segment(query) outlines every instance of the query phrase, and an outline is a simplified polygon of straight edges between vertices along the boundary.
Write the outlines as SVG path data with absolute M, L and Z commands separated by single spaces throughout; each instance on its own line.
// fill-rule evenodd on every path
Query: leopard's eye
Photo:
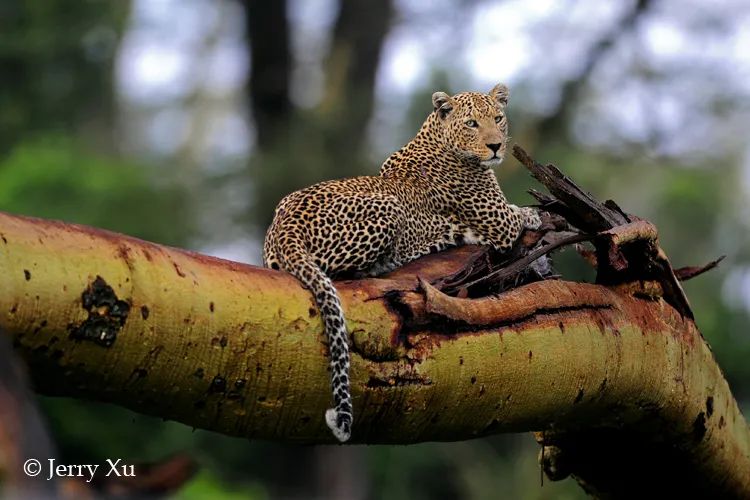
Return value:
M 502 120 L 502 115 L 499 115 L 495 117 L 495 123 L 499 124 Z
M 478 123 L 476 122 L 477 121 L 472 119 L 465 122 L 465 124 L 469 127 L 474 128 L 478 127 Z

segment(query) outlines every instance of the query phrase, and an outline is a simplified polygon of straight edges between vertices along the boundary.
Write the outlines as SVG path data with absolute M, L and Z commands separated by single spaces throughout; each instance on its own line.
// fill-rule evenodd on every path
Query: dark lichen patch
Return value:
M 711 418 L 713 414 L 714 408 L 714 401 L 712 396 L 709 396 L 706 401 L 706 414 L 707 418 Z
M 605 377 L 602 381 L 598 388 L 598 392 L 601 393 L 605 391 L 607 383 L 607 378 Z
M 226 392 L 226 388 L 227 384 L 226 379 L 219 375 L 216 375 L 213 379 L 209 387 L 209 393 L 222 393 Z
M 215 310 L 215 305 L 213 301 L 212 300 L 209 304 L 209 309 L 212 314 Z
M 38 326 L 34 328 L 33 332 L 31 333 L 35 334 L 39 333 L 44 327 L 46 327 L 48 323 L 47 320 L 42 320 Z
M 391 387 L 395 385 L 395 383 L 390 383 L 388 379 L 379 378 L 377 377 L 371 376 L 366 384 L 366 387 L 371 388 L 386 388 Z
M 148 371 L 144 368 L 136 368 L 132 370 L 127 382 L 129 384 L 137 382 L 139 380 L 146 378 L 148 375 Z M 143 393 L 139 390 L 139 394 Z
M 574 401 L 574 404 L 581 402 L 584 396 L 584 392 L 583 388 L 579 388 L 578 392 Z
M 371 376 L 365 386 L 366 387 L 371 389 L 384 388 L 393 388 L 401 386 L 414 385 L 432 385 L 432 381 L 426 377 L 415 375 L 399 375 L 401 376 L 389 377 L 381 377 Z
M 132 259 L 130 253 L 130 247 L 124 244 L 118 245 L 118 250 L 117 252 L 120 258 L 125 262 L 129 269 L 133 269 Z
M 130 309 L 130 304 L 118 298 L 113 290 L 100 275 L 81 293 L 82 306 L 88 313 L 88 318 L 79 325 L 73 325 L 69 326 L 71 338 L 78 340 L 88 340 L 107 347 L 111 346 L 116 340 L 118 334 L 126 322 Z
M 26 281 L 30 281 L 31 278 L 31 274 L 29 270 L 24 269 L 24 274 Z
M 705 435 L 707 431 L 706 424 L 706 417 L 704 412 L 700 412 L 697 416 L 693 424 L 693 429 L 692 434 L 695 441 L 701 441 Z
M 178 276 L 182 277 L 182 278 L 186 277 L 186 275 L 181 269 L 178 264 L 173 262 L 173 265 L 176 272 Z
M 150 314 L 150 312 L 149 308 L 145 305 L 142 305 L 140 309 L 143 320 L 147 320 Z

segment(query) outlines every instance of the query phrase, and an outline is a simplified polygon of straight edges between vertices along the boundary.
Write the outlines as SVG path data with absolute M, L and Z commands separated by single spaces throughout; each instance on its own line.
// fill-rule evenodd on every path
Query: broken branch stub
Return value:
M 552 164 L 542 165 L 534 161 L 528 153 L 516 144 L 513 148 L 513 155 L 530 171 L 531 175 L 547 188 L 556 200 L 571 210 L 566 217 L 572 225 L 591 232 L 604 231 L 630 222 L 629 218 L 625 216 L 621 211 L 610 208 L 579 187 Z
M 658 243 L 657 229 L 649 222 L 623 212 L 614 201 L 600 202 L 578 186 L 553 165 L 541 165 L 517 144 L 513 149 L 514 156 L 527 167 L 533 176 L 547 188 L 551 195 L 532 193 L 542 203 L 542 207 L 563 215 L 571 225 L 588 234 L 597 234 L 594 244 L 596 249 L 597 283 L 611 285 L 642 280 L 654 280 L 659 282 L 664 293 L 664 299 L 674 307 L 684 316 L 693 319 L 693 314 L 689 302 L 668 259 Z

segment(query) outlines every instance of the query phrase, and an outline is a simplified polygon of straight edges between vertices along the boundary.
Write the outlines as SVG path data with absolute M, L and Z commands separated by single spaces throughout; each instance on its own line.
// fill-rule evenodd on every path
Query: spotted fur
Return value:
M 264 263 L 269 267 L 289 272 L 311 291 L 321 312 L 329 345 L 332 390 L 335 407 L 326 411 L 326 421 L 335 436 L 342 442 L 350 438 L 353 414 L 349 380 L 349 355 L 346 324 L 340 301 L 331 279 L 345 275 L 368 276 L 390 271 L 425 254 L 462 244 L 486 244 L 500 250 L 510 249 L 524 227 L 537 228 L 540 224 L 539 216 L 533 210 L 508 204 L 491 169 L 503 161 L 508 140 L 505 111 L 509 89 L 500 83 L 488 94 L 466 92 L 451 96 L 440 91 L 432 95 L 433 110 L 413 140 L 389 157 L 382 165 L 379 176 L 367 176 L 324 182 L 290 194 L 278 205 L 264 243 Z

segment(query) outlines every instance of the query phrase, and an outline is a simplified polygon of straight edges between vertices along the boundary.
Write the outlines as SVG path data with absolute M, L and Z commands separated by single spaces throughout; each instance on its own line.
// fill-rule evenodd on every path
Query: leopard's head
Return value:
M 487 94 L 475 92 L 465 92 L 450 96 L 444 92 L 435 92 L 432 97 L 434 112 L 433 124 L 437 129 L 439 139 L 445 148 L 455 153 L 463 162 L 487 168 L 499 166 L 504 157 L 508 140 L 508 125 L 505 112 L 509 94 L 508 88 L 502 84 L 498 84 Z

